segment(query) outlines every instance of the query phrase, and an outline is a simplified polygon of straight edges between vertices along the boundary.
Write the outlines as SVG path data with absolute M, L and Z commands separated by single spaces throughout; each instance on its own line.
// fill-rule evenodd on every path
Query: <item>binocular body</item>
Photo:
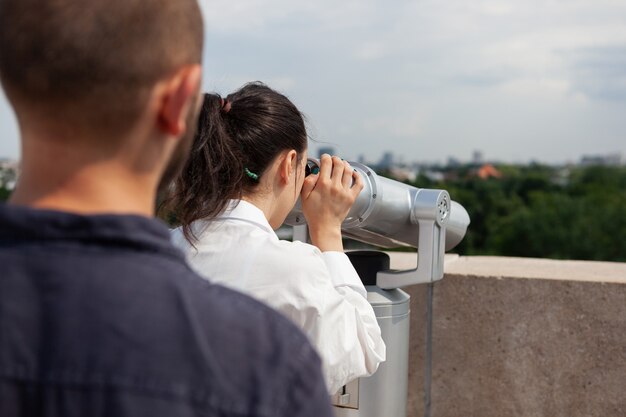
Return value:
M 469 216 L 463 206 L 452 200 L 445 190 L 420 189 L 407 184 L 377 175 L 370 167 L 356 162 L 349 162 L 363 181 L 364 187 L 342 224 L 342 232 L 344 236 L 379 247 L 388 248 L 403 246 L 418 248 L 419 244 L 419 235 L 420 221 L 428 220 L 445 229 L 445 251 L 453 248 L 463 239 L 470 221 Z M 306 224 L 300 200 L 297 203 L 284 223 L 293 226 Z M 310 159 L 308 165 L 309 172 L 315 172 L 315 166 L 320 164 L 317 160 Z

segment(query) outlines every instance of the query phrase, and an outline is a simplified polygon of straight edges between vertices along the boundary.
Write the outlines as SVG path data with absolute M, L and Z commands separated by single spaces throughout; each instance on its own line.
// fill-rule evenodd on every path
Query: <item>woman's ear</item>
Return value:
M 278 172 L 281 182 L 285 184 L 289 183 L 292 173 L 294 173 L 297 168 L 298 153 L 294 150 L 290 150 L 288 151 L 284 151 L 279 157 L 279 167 Z

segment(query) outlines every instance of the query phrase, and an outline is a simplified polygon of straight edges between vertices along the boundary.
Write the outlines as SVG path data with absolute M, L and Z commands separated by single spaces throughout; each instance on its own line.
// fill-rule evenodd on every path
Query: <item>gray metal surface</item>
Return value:
M 445 218 L 440 219 L 446 224 L 445 250 L 449 250 L 461 241 L 469 224 L 469 217 L 463 206 L 451 200 L 445 191 L 420 189 L 394 180 L 379 176 L 370 168 L 360 163 L 350 162 L 353 167 L 363 180 L 364 187 L 342 225 L 342 232 L 344 236 L 373 245 L 386 248 L 403 246 L 418 247 L 419 225 L 420 216 L 416 211 L 416 201 L 426 193 L 439 192 L 438 197 L 433 201 L 434 209 L 441 210 Z M 299 199 L 297 204 L 287 217 L 285 223 L 292 226 L 296 226 L 306 224 Z
M 335 407 L 336 417 L 406 417 L 406 406 L 408 379 L 409 329 L 410 296 L 405 292 L 399 289 L 389 290 L 383 290 L 375 286 L 367 286 L 368 300 L 374 309 L 387 349 L 387 360 L 380 365 L 376 373 L 372 377 L 362 378 L 346 387 L 346 392 L 341 395 L 335 397 L 335 403 L 343 403 L 349 407 Z

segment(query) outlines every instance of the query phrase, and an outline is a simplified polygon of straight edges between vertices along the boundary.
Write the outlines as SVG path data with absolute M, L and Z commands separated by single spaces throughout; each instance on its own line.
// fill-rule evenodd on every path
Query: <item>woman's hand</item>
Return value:
M 360 192 L 363 188 L 363 183 L 361 178 L 348 163 L 335 156 L 331 158 L 330 155 L 324 154 L 321 158 L 319 174 L 306 177 L 302 188 L 301 197 L 303 212 L 308 224 L 312 243 L 322 251 L 343 251 L 341 235 L 341 224 L 346 217 Z

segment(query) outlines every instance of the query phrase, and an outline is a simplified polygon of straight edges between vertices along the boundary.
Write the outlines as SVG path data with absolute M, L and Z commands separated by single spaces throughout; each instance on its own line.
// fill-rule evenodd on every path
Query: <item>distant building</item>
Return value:
M 554 170 L 551 178 L 551 182 L 556 185 L 563 187 L 569 185 L 570 181 L 571 173 L 571 169 L 568 167 L 564 167 L 559 169 Z
M 393 153 L 391 152 L 385 152 L 382 157 L 378 165 L 379 169 L 388 169 L 392 168 L 394 164 L 394 160 Z
M 482 165 L 483 163 L 484 157 L 482 151 L 476 150 L 473 153 L 472 159 L 472 163 L 476 165 Z
M 5 158 L 0 158 L 0 169 L 7 170 L 17 170 L 18 168 L 19 163 L 16 161 L 11 159 Z
M 496 168 L 490 164 L 484 164 L 473 173 L 475 177 L 485 180 L 491 178 L 495 178 L 497 179 L 502 178 L 502 173 Z
M 456 158 L 452 157 L 448 157 L 447 166 L 447 167 L 452 168 L 457 168 L 461 166 L 462 165 L 460 161 Z
M 392 177 L 400 181 L 408 181 L 412 182 L 415 181 L 419 173 L 418 171 L 409 168 L 393 167 L 389 169 Z
M 18 167 L 19 165 L 17 161 L 6 159 L 2 159 L 0 162 L 0 187 L 5 188 L 9 190 L 13 190 L 16 184 L 18 173 Z
M 602 155 L 586 155 L 581 158 L 581 166 L 596 166 L 598 165 L 603 166 L 620 166 L 622 163 L 622 155 L 619 153 L 612 153 L 614 154 Z
M 423 172 L 423 175 L 431 181 L 436 182 L 442 182 L 445 178 L 445 176 L 443 172 L 432 170 L 427 170 Z

